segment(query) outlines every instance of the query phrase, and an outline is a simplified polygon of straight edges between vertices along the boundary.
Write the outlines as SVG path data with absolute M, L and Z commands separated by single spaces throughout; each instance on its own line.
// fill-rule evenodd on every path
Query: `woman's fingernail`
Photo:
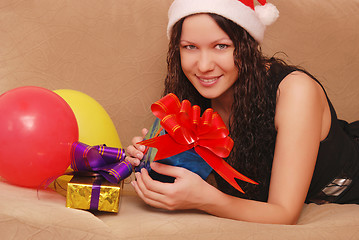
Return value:
M 137 158 L 142 159 L 142 155 L 139 153 L 137 153 L 136 156 Z

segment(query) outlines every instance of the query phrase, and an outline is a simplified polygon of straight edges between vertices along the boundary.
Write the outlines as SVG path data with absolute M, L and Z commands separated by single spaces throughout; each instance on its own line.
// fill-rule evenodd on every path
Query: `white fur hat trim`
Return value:
M 250 7 L 237 0 L 174 0 L 168 11 L 168 17 L 169 19 L 167 29 L 167 36 L 169 37 L 171 33 L 173 25 L 182 18 L 187 16 L 199 13 L 215 13 L 233 21 L 242 27 L 256 40 L 260 43 L 263 41 L 264 33 L 266 26 L 267 26 L 274 22 L 279 15 L 277 8 L 272 4 L 267 3 L 264 5 L 256 6 L 255 11 Z

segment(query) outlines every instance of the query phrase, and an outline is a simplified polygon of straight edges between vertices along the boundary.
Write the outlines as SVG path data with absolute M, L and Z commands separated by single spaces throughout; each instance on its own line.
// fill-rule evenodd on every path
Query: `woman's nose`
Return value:
M 204 72 L 212 71 L 214 68 L 214 60 L 210 53 L 209 53 L 206 51 L 202 51 L 200 54 L 198 61 L 198 67 L 199 71 Z

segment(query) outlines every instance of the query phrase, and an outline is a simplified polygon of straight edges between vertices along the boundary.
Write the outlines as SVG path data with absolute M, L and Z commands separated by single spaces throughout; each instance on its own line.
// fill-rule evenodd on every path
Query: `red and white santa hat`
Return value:
M 236 23 L 242 27 L 256 40 L 260 43 L 263 41 L 265 28 L 275 22 L 279 16 L 279 12 L 273 4 L 265 2 L 267 0 L 257 0 L 261 4 L 254 6 L 254 0 L 174 0 L 174 1 L 169 9 L 168 15 L 169 19 L 167 30 L 168 37 L 170 36 L 173 25 L 182 18 L 193 14 L 202 13 L 212 13 L 220 15 Z

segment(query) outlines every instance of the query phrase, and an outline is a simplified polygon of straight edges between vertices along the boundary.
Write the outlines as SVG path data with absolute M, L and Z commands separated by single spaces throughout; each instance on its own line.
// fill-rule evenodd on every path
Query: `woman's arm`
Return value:
M 266 223 L 295 224 L 299 216 L 308 191 L 315 165 L 320 142 L 325 137 L 329 130 L 328 117 L 330 122 L 330 111 L 328 116 L 328 105 L 323 91 L 319 85 L 303 73 L 295 72 L 285 78 L 279 88 L 275 119 L 275 124 L 278 132 L 272 170 L 268 202 L 266 203 L 250 200 L 241 199 L 224 194 L 204 181 L 197 175 L 185 169 L 159 164 L 152 164 L 153 169 L 157 172 L 176 177 L 175 183 L 163 183 L 152 180 L 145 170 L 137 174 L 137 182 L 133 183 L 138 194 L 147 203 L 153 206 L 172 210 L 177 209 L 196 208 L 217 216 L 246 221 Z
M 315 165 L 319 147 L 320 141 L 326 137 L 330 128 L 330 110 L 324 93 L 321 87 L 307 75 L 301 72 L 295 72 L 285 78 L 279 87 L 276 110 L 275 123 L 277 130 L 277 136 L 273 163 L 268 202 L 264 203 L 257 202 L 225 197 L 220 197 L 216 202 L 220 202 L 221 198 L 225 205 L 231 206 L 227 209 L 222 205 L 222 212 L 218 211 L 221 207 L 216 207 L 217 215 L 226 216 L 230 216 L 232 211 L 232 218 L 256 222 L 292 224 L 296 223 L 299 216 L 309 188 Z M 240 210 L 237 214 L 230 208 Z M 210 212 L 211 207 L 205 208 Z

